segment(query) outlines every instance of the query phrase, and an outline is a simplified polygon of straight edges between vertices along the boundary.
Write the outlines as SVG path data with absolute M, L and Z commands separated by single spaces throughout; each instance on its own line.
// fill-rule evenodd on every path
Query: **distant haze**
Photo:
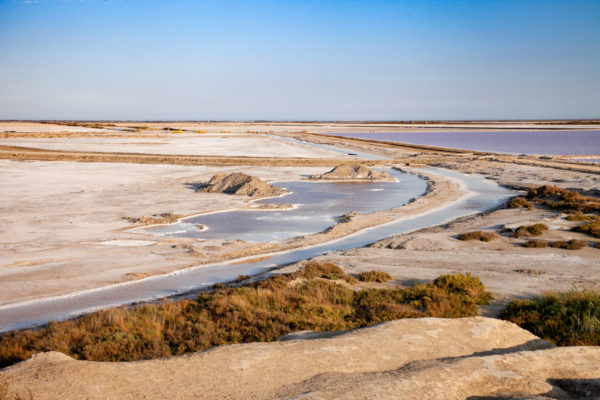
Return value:
M 61 0 L 0 0 L 0 119 L 33 119 L 282 120 L 522 119 L 531 118 L 600 118 L 600 1 L 546 1 L 503 0 L 445 1 L 423 0 L 408 1 L 296 0 L 256 1 Z

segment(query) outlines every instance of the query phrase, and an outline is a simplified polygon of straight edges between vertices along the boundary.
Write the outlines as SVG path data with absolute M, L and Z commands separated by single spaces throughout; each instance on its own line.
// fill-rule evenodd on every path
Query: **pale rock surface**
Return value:
M 337 398 L 358 399 L 459 399 L 514 395 L 521 398 L 540 396 L 563 399 L 574 398 L 583 387 L 593 391 L 600 373 L 600 349 L 596 347 L 556 347 L 509 322 L 481 317 L 459 319 L 444 319 L 430 318 L 398 320 L 363 329 L 342 333 L 319 334 L 301 333 L 287 337 L 285 341 L 221 346 L 202 352 L 160 360 L 113 363 L 78 361 L 59 353 L 45 353 L 0 371 L 0 381 L 6 381 L 12 391 L 23 393 L 29 388 L 37 400 L 60 399 L 259 399 L 292 398 L 329 399 Z

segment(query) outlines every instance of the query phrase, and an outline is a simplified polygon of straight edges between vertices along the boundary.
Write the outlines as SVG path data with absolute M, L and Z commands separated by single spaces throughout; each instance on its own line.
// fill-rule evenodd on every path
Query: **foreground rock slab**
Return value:
M 475 317 L 462 319 L 443 319 L 429 318 L 400 320 L 350 332 L 295 335 L 284 341 L 223 346 L 193 354 L 166 359 L 121 363 L 78 361 L 60 353 L 43 353 L 21 363 L 0 371 L 0 381 L 6 381 L 11 391 L 25 393 L 29 388 L 37 399 L 161 399 L 165 398 L 190 399 L 232 398 L 247 399 L 296 398 L 326 399 L 343 398 L 435 399 L 458 399 L 508 395 L 529 396 L 550 394 L 567 398 L 583 387 L 593 387 L 593 380 L 600 377 L 600 349 L 596 347 L 557 348 L 511 323 L 494 319 Z

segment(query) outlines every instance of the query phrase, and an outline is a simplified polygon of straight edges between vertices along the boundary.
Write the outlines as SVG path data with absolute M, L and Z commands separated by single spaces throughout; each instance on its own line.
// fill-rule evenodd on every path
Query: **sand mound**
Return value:
M 172 398 L 183 399 L 237 398 L 242 399 L 304 398 L 458 399 L 511 395 L 523 398 L 551 393 L 561 399 L 576 398 L 582 390 L 596 390 L 600 373 L 600 347 L 568 347 L 558 348 L 511 323 L 494 319 L 476 317 L 460 319 L 442 319 L 430 318 L 398 320 L 363 329 L 337 334 L 315 334 L 308 332 L 287 336 L 285 341 L 224 346 L 189 355 L 158 360 L 118 363 L 77 361 L 56 353 L 45 353 L 0 371 L 0 381 L 6 381 L 12 391 L 23 393 L 29 388 L 36 399 L 137 399 L 141 398 L 154 399 Z
M 403 250 L 426 251 L 439 251 L 456 249 L 456 244 L 451 240 L 442 235 L 429 234 L 428 236 L 399 236 L 393 237 L 374 243 L 369 247 L 378 248 L 385 248 Z
M 204 192 L 233 194 L 236 195 L 244 195 L 252 197 L 267 197 L 278 196 L 288 192 L 285 190 L 271 185 L 255 177 L 242 173 L 233 173 L 229 174 L 223 173 L 219 173 L 214 175 L 206 185 L 200 190 Z
M 392 181 L 396 180 L 392 176 L 385 172 L 380 172 L 374 171 L 360 164 L 342 164 L 323 174 L 313 175 L 312 174 L 311 179 L 320 180 L 366 180 L 373 181 L 375 180 Z

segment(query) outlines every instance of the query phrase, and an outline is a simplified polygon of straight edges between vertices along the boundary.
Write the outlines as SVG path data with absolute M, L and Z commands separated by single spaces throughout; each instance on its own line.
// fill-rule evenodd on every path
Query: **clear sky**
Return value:
M 130 119 L 153 120 L 178 119 L 194 120 L 251 119 L 340 120 L 587 118 L 600 117 L 600 0 L 530 1 L 497 0 L 449 1 L 417 0 L 413 1 L 291 0 L 264 1 L 102 0 L 0 0 L 0 119 Z

